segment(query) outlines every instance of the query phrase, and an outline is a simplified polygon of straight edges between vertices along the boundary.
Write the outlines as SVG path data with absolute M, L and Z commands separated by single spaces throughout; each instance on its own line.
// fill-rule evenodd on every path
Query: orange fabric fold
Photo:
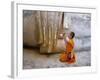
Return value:
M 69 64 L 77 62 L 76 61 L 76 55 L 73 51 L 74 46 L 74 42 L 73 39 L 70 39 L 66 44 L 66 51 L 61 53 L 60 57 L 60 61 L 63 62 L 67 62 Z M 71 57 L 71 54 L 73 54 L 73 57 Z

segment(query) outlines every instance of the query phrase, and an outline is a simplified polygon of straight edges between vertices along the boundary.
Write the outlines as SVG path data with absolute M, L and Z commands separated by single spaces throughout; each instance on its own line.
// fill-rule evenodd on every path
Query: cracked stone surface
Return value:
M 76 52 L 77 56 L 77 62 L 73 64 L 69 64 L 60 62 L 59 59 L 60 53 L 57 53 L 53 54 L 53 53 L 48 55 L 46 54 L 40 54 L 38 50 L 34 49 L 28 49 L 24 48 L 23 52 L 24 50 L 24 54 L 23 58 L 24 56 L 23 61 L 24 59 L 23 64 L 23 68 L 25 69 L 29 69 L 44 68 L 50 68 L 65 67 L 77 67 L 86 66 L 90 66 L 91 64 L 91 58 L 90 55 L 91 57 L 90 50 L 86 51 Z

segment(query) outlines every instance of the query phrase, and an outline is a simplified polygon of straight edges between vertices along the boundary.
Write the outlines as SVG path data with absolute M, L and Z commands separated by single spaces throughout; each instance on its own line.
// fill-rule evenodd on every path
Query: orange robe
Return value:
M 70 64 L 73 63 L 77 62 L 76 61 L 76 55 L 73 51 L 74 46 L 74 42 L 73 39 L 70 39 L 66 44 L 66 51 L 62 53 L 61 52 L 60 59 L 61 62 L 66 62 Z M 73 54 L 73 55 L 72 59 L 71 56 L 70 58 L 71 54 Z

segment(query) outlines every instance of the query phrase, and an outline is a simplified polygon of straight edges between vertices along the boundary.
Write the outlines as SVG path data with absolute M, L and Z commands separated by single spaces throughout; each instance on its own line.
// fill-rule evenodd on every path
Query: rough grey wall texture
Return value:
M 37 34 L 38 36 L 37 31 L 37 27 L 32 27 L 35 26 L 36 21 L 35 18 L 35 14 L 36 16 L 35 11 L 31 11 L 25 10 L 23 12 L 23 38 L 24 42 L 23 40 L 24 44 L 24 45 L 35 46 L 38 44 L 38 40 L 37 42 L 38 39 Z
M 69 30 L 70 31 L 74 31 L 76 36 L 75 39 L 75 50 L 80 50 L 84 49 L 82 50 L 87 49 L 85 50 L 92 48 L 90 47 L 91 45 L 91 14 L 87 13 L 88 14 L 82 13 L 64 13 L 64 27 L 65 27 L 67 26 Z M 24 13 L 23 17 L 24 23 L 23 21 L 24 25 L 23 32 L 24 37 L 23 41 L 24 39 L 24 44 L 27 45 L 34 46 L 38 44 L 38 31 L 37 33 L 38 29 L 37 31 L 38 28 L 35 27 L 36 25 L 35 26 L 36 22 L 35 18 L 36 14 L 35 11 L 30 11 L 26 10 L 22 13 Z M 58 45 L 57 43 L 58 51 L 61 50 L 59 49 L 64 50 L 61 48 L 65 48 L 64 43 L 63 41 L 59 40 L 57 41 Z M 60 46 L 59 45 L 59 44 L 63 44 L 62 47 Z M 68 33 L 68 30 L 67 31 Z
M 76 32 L 75 33 L 75 49 L 78 50 L 83 50 L 81 49 L 86 50 L 88 49 L 88 51 L 91 47 L 91 14 L 87 13 L 86 14 L 84 13 L 65 13 L 65 15 L 64 15 L 66 20 L 65 23 L 67 22 L 68 26 L 69 26 L 69 30 L 72 31 Z
M 55 11 L 57 12 L 51 11 L 38 11 L 24 10 L 23 13 L 23 25 L 24 23 L 23 28 L 23 30 L 24 34 L 23 32 L 24 38 L 23 36 L 24 40 L 24 45 L 32 46 L 36 46 L 36 45 L 40 44 L 40 51 L 42 51 L 45 52 L 45 49 L 48 49 L 48 51 L 52 52 L 52 48 L 55 48 L 57 41 L 57 35 L 59 30 L 60 30 L 62 19 L 62 12 L 59 12 Z M 43 47 L 42 50 L 41 49 L 41 47 Z M 44 48 L 44 51 L 43 50 Z

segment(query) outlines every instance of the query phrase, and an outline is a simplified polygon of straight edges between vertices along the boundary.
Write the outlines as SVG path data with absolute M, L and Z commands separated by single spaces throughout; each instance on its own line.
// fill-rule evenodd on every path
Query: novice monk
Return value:
M 76 56 L 74 52 L 73 53 L 74 43 L 73 37 L 74 39 L 75 33 L 74 32 L 70 32 L 70 34 L 64 39 L 66 47 L 66 51 L 62 53 L 61 52 L 60 59 L 61 62 L 66 62 L 70 64 L 73 63 L 75 63 L 76 59 Z

